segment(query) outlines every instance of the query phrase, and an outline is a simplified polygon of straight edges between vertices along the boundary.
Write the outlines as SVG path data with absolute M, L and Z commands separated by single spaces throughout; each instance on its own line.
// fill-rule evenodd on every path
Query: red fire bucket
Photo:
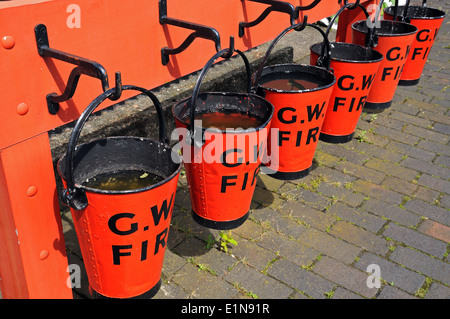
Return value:
M 445 11 L 424 6 L 407 6 L 389 7 L 384 10 L 384 19 L 389 20 L 394 20 L 395 15 L 399 21 L 404 21 L 414 25 L 418 29 L 400 78 L 399 85 L 407 86 L 418 84 L 429 53 L 433 45 L 441 25 L 445 17 Z
M 320 134 L 320 140 L 332 143 L 342 143 L 349 142 L 352 138 L 373 81 L 383 58 L 382 54 L 375 50 L 354 44 L 335 42 L 330 42 L 331 55 L 330 66 L 337 80 L 332 93 Z M 325 47 L 324 43 L 316 43 L 310 47 L 311 54 L 310 61 L 311 65 L 315 65 L 319 57 L 324 58 Z M 327 37 L 335 19 L 346 9 L 352 10 L 357 7 L 353 4 L 347 4 L 339 10 L 330 23 L 326 31 Z M 365 8 L 361 6 L 368 17 Z
M 352 26 L 353 43 L 370 47 L 376 47 L 377 51 L 384 55 L 384 58 L 377 73 L 366 101 L 365 109 L 377 110 L 379 111 L 387 108 L 391 106 L 392 100 L 399 82 L 403 67 L 411 47 L 417 28 L 410 24 L 403 22 L 397 22 L 384 20 L 378 21 L 373 22 L 366 20 L 355 22 Z M 373 24 L 369 28 L 368 24 Z
M 298 179 L 309 174 L 311 168 L 323 121 L 336 78 L 329 70 L 329 61 L 320 61 L 326 64 L 327 68 L 316 66 L 293 64 L 285 64 L 270 66 L 264 66 L 274 46 L 284 35 L 293 30 L 302 31 L 306 26 L 315 27 L 323 36 L 328 49 L 330 47 L 327 38 L 322 29 L 314 25 L 304 23 L 290 26 L 277 36 L 271 44 L 259 68 L 254 77 L 254 89 L 274 105 L 275 110 L 268 141 L 268 153 L 270 153 L 270 160 L 266 165 L 264 172 L 277 179 L 286 180 Z
M 81 130 L 92 112 L 107 98 L 115 94 L 115 88 L 107 91 L 95 99 L 80 116 L 74 128 L 68 146 L 67 153 L 58 161 L 58 170 L 65 188 L 62 194 L 63 201 L 70 207 L 91 290 L 94 297 L 101 298 L 149 298 L 159 290 L 161 273 L 179 173 L 181 169 L 181 158 L 167 144 L 163 113 L 157 98 L 148 90 L 133 86 L 123 86 L 121 90 L 137 90 L 151 98 L 156 107 L 159 120 L 159 141 L 136 137 L 113 137 L 100 139 L 76 146 Z
M 231 49 L 224 49 L 212 57 L 204 67 L 200 74 L 191 97 L 177 103 L 172 109 L 179 136 L 191 199 L 193 217 L 196 222 L 206 227 L 217 229 L 231 229 L 240 226 L 248 217 L 262 156 L 265 151 L 267 142 L 267 136 L 273 113 L 273 104 L 255 94 L 249 93 L 251 88 L 251 75 L 248 61 L 244 54 L 238 50 L 234 50 L 243 58 L 246 65 L 248 80 L 247 93 L 217 92 L 199 93 L 200 87 L 207 72 L 216 60 L 221 57 L 229 57 Z

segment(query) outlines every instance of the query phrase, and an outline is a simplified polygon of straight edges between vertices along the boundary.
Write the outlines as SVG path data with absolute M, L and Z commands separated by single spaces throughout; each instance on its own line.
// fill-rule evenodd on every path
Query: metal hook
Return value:
M 262 22 L 272 11 L 275 11 L 289 14 L 290 18 L 290 23 L 291 25 L 295 24 L 295 21 L 298 17 L 298 12 L 292 4 L 287 2 L 282 1 L 268 0 L 246 0 L 249 1 L 256 2 L 271 5 L 265 9 L 261 15 L 258 18 L 251 22 L 239 22 L 239 37 L 244 37 L 244 29 L 255 26 Z M 315 0 L 319 2 L 321 0 Z
M 216 52 L 218 52 L 221 50 L 220 39 L 220 35 L 217 30 L 211 27 L 206 26 L 195 23 L 184 21 L 179 19 L 171 18 L 167 16 L 167 0 L 159 0 L 159 9 L 160 25 L 171 25 L 187 29 L 193 30 L 194 32 L 190 34 L 180 46 L 176 48 L 171 48 L 165 47 L 161 49 L 161 56 L 163 65 L 167 65 L 169 61 L 169 55 L 174 55 L 182 52 L 190 46 L 195 39 L 198 37 L 214 41 Z
M 233 54 L 235 50 L 235 45 L 234 36 L 230 36 L 230 44 L 228 48 L 227 52 L 224 53 L 221 57 L 225 59 L 226 59 L 230 58 Z
M 104 67 L 98 63 L 72 54 L 60 51 L 49 47 L 49 43 L 47 29 L 44 24 L 39 24 L 35 26 L 35 34 L 38 52 L 41 57 L 48 57 L 63 61 L 77 66 L 70 73 L 65 90 L 61 95 L 55 93 L 51 93 L 46 96 L 47 103 L 49 114 L 56 115 L 60 108 L 59 103 L 66 101 L 72 98 L 75 92 L 80 76 L 84 74 L 88 76 L 100 79 L 101 81 L 103 92 L 110 90 L 109 86 L 108 75 Z M 110 97 L 110 100 L 118 100 L 121 95 L 121 77 L 120 72 L 117 72 L 115 80 L 116 84 L 116 93 Z
M 308 24 L 307 19 L 308 21 L 308 17 L 309 16 L 305 15 L 301 24 L 299 24 L 293 29 L 296 31 L 301 31 L 305 29 Z
M 301 11 L 304 11 L 309 10 L 317 6 L 321 1 L 322 0 L 315 0 L 314 2 L 309 5 L 305 6 L 296 6 L 295 9 L 295 11 L 298 19 L 299 16 L 299 12 Z

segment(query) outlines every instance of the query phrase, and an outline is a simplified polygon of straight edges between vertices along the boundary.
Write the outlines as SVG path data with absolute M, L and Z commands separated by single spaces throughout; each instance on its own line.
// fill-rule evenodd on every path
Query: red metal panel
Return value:
M 0 220 L 0 270 L 1 278 L 0 282 L 3 298 L 72 298 L 72 293 L 65 283 L 68 277 L 66 252 L 61 223 L 48 135 L 46 133 L 36 137 L 0 151 L 0 205 L 1 209 Z

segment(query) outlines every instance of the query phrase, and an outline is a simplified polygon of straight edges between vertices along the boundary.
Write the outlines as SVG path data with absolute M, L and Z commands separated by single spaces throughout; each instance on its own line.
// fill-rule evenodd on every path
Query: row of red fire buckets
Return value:
M 354 44 L 329 42 L 327 33 L 315 25 L 305 23 L 291 26 L 285 30 L 272 42 L 260 67 L 252 78 L 247 59 L 243 53 L 234 49 L 245 61 L 248 79 L 247 93 L 199 93 L 201 84 L 207 72 L 216 60 L 224 56 L 230 57 L 231 49 L 222 50 L 211 58 L 201 72 L 191 97 L 176 104 L 172 109 L 177 128 L 186 134 L 180 134 L 181 155 L 168 145 L 163 114 L 160 103 L 152 92 L 136 86 L 123 86 L 121 90 L 136 90 L 148 96 L 156 107 L 159 123 L 159 141 L 136 137 L 113 137 L 101 139 L 76 146 L 84 124 L 95 109 L 106 99 L 115 93 L 115 88 L 107 91 L 95 99 L 82 114 L 75 125 L 65 156 L 58 162 L 58 170 L 64 182 L 63 201 L 70 206 L 92 294 L 96 297 L 119 298 L 151 297 L 159 290 L 163 263 L 179 174 L 184 161 L 191 200 L 194 219 L 203 226 L 219 229 L 230 229 L 240 226 L 247 218 L 260 166 L 274 178 L 286 180 L 301 178 L 309 173 L 318 140 L 339 143 L 350 141 L 363 108 L 380 109 L 389 107 L 399 80 L 406 84 L 417 83 L 428 54 L 444 17 L 444 12 L 432 8 L 411 6 L 405 16 L 404 7 L 396 6 L 394 15 L 391 7 L 384 13 L 386 17 L 403 21 L 371 21 L 362 21 L 352 24 Z M 268 57 L 278 40 L 293 29 L 300 31 L 307 26 L 320 31 L 325 41 L 311 46 L 311 65 L 288 64 L 265 66 Z M 155 184 L 132 190 L 105 190 L 83 185 L 83 181 L 102 175 L 125 170 L 137 170 L 151 172 L 162 178 Z M 238 130 L 198 127 L 194 123 L 200 114 L 205 119 L 229 118 L 229 123 L 253 123 L 253 128 Z M 344 10 L 365 9 L 358 4 L 346 4 L 337 15 Z

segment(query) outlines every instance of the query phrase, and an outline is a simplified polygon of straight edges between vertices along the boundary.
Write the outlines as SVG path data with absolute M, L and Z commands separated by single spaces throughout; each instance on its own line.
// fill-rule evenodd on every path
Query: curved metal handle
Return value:
M 73 159 L 76 146 L 82 130 L 89 117 L 100 104 L 112 96 L 116 93 L 116 88 L 112 88 L 95 98 L 82 113 L 77 121 L 73 130 L 69 141 L 65 158 L 65 170 L 64 174 L 66 178 L 67 188 L 62 194 L 64 202 L 73 208 L 80 210 L 87 206 L 87 199 L 86 201 L 84 191 L 76 187 L 75 184 L 73 168 Z M 161 105 L 156 96 L 149 90 L 139 87 L 131 85 L 126 85 L 121 87 L 121 91 L 130 90 L 135 90 L 145 94 L 151 99 L 157 111 L 159 126 L 159 141 L 166 144 L 170 143 L 166 135 L 166 126 Z
M 193 92 L 190 103 L 190 121 L 188 127 L 191 135 L 187 137 L 194 141 L 195 131 L 194 125 L 195 115 L 195 106 L 197 102 L 198 97 L 201 85 L 208 71 L 217 59 L 222 58 L 228 59 L 232 56 L 234 51 L 240 55 L 244 61 L 247 75 L 247 93 L 251 93 L 251 75 L 250 64 L 247 58 L 242 51 L 232 48 L 228 48 L 230 49 L 225 49 L 218 52 L 207 62 L 200 73 L 195 86 Z
M 330 54 L 331 56 L 330 48 L 330 44 L 327 36 L 323 30 L 319 27 L 315 25 L 307 23 L 307 16 L 305 16 L 303 22 L 299 24 L 295 24 L 290 26 L 284 30 L 273 40 L 266 53 L 261 64 L 256 73 L 254 79 L 252 91 L 256 92 L 261 75 L 267 61 L 269 57 L 271 52 L 280 39 L 284 36 L 289 32 L 293 30 L 298 31 L 302 31 L 308 26 L 313 28 L 319 31 L 323 37 L 326 49 L 326 57 L 319 57 L 319 58 L 316 64 L 318 66 L 323 67 L 329 71 L 330 71 Z

